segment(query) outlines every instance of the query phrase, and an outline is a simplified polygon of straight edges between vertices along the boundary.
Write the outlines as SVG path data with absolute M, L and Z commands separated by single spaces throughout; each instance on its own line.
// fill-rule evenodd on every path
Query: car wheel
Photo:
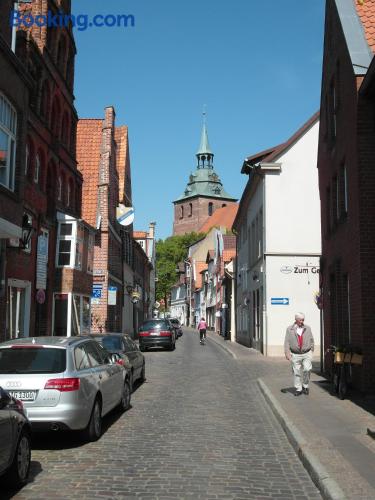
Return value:
M 145 371 L 145 362 L 143 362 L 142 371 L 141 370 L 140 380 L 142 383 L 145 382 L 146 378 Z
M 131 396 L 131 388 L 129 380 L 125 380 L 123 387 L 122 392 L 121 398 L 119 406 L 121 411 L 124 412 L 128 410 L 130 406 Z
M 90 420 L 86 430 L 86 436 L 88 441 L 96 441 L 100 438 L 102 431 L 102 425 L 101 406 L 100 402 L 98 398 L 96 398 L 90 418 Z
M 25 484 L 27 480 L 29 472 L 31 459 L 31 439 L 29 434 L 24 430 L 23 430 L 20 435 L 12 464 L 7 474 L 7 479 L 9 483 L 15 486 L 21 486 Z

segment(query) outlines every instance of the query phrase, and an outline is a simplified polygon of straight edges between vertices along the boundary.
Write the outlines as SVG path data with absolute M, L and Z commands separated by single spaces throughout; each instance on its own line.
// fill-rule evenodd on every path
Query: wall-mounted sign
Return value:
M 284 274 L 319 274 L 320 270 L 318 266 L 310 264 L 305 264 L 307 265 L 294 265 L 292 266 L 284 265 L 280 268 L 280 272 Z
M 120 204 L 116 209 L 116 217 L 118 222 L 123 226 L 127 226 L 132 224 L 134 220 L 134 214 L 135 216 L 134 208 L 132 207 L 125 207 L 124 205 Z
M 92 298 L 98 299 L 102 298 L 102 292 L 103 286 L 102 284 L 98 284 L 94 283 L 93 285 L 92 294 Z
M 117 287 L 111 286 L 109 286 L 108 289 L 108 299 L 107 304 L 110 305 L 116 305 L 117 301 Z
M 271 298 L 271 305 L 289 305 L 289 298 L 283 297 L 275 297 Z

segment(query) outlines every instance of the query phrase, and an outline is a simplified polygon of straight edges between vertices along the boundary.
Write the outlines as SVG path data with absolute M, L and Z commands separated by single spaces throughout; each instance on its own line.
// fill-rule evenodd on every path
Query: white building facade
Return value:
M 320 206 L 317 165 L 317 154 L 319 123 L 318 114 L 314 116 L 284 144 L 250 157 L 245 162 L 241 173 L 249 173 L 249 180 L 241 200 L 239 211 L 233 226 L 237 233 L 236 299 L 236 339 L 239 343 L 252 347 L 269 356 L 283 356 L 283 345 L 286 328 L 293 323 L 295 313 L 300 311 L 306 314 L 305 323 L 311 326 L 316 346 L 315 353 L 319 355 L 321 314 L 315 301 L 320 288 L 319 275 L 319 265 L 321 246 Z

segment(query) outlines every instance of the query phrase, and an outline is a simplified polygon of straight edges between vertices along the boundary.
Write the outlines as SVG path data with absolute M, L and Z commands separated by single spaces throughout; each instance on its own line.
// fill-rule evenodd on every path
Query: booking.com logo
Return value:
M 29 12 L 24 13 L 13 10 L 10 16 L 10 25 L 13 27 L 24 27 L 28 28 L 35 25 L 39 27 L 58 28 L 69 27 L 71 25 L 79 31 L 84 31 L 92 27 L 121 27 L 126 28 L 135 26 L 135 18 L 133 15 L 117 14 L 118 15 L 110 14 L 105 15 L 97 14 L 91 18 L 86 14 L 66 14 L 62 12 L 55 14 L 50 11 L 46 14 L 39 14 L 34 16 Z

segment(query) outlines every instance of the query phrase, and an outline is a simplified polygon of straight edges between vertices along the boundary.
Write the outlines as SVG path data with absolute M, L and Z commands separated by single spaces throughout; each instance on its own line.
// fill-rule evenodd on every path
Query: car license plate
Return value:
M 151 333 L 152 335 L 156 336 L 160 336 L 160 330 L 152 330 Z
M 37 395 L 37 391 L 8 391 L 13 398 L 23 401 L 35 401 Z

